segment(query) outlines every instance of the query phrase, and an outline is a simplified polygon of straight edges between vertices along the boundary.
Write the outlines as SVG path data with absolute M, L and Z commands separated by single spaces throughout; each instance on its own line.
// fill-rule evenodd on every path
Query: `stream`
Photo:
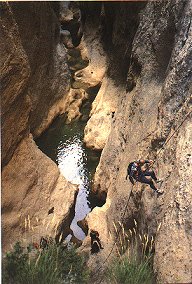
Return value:
M 82 115 L 80 119 L 73 121 L 69 124 L 66 123 L 66 114 L 62 115 L 56 118 L 51 125 L 36 141 L 36 143 L 41 150 L 57 164 L 60 171 L 68 181 L 79 186 L 78 194 L 76 199 L 75 210 L 75 215 L 71 224 L 70 227 L 74 235 L 77 239 L 82 240 L 85 238 L 85 234 L 81 228 L 77 224 L 77 222 L 83 220 L 93 207 L 97 205 L 97 204 L 90 194 L 90 188 L 95 171 L 100 159 L 100 152 L 87 148 L 83 142 L 84 133 L 84 129 L 89 118 L 89 114 L 91 110 L 91 106 L 99 90 L 100 85 L 88 89 L 85 84 L 75 81 L 74 76 L 75 72 L 88 66 L 90 60 L 82 59 L 80 50 L 78 48 L 70 48 L 67 50 L 68 64 L 71 74 L 71 84 L 73 89 L 85 89 L 88 96 L 87 100 L 83 101 L 80 111 Z M 61 28 L 62 30 L 69 29 L 62 24 Z M 68 241 L 73 236 L 69 235 L 67 238 Z
M 67 180 L 74 184 L 79 184 L 79 190 L 76 201 L 75 208 L 75 215 L 70 227 L 74 235 L 77 239 L 82 240 L 85 238 L 85 234 L 81 228 L 77 224 L 78 221 L 83 220 L 90 211 L 92 206 L 88 200 L 91 182 L 100 158 L 100 152 L 92 150 L 86 147 L 83 141 L 84 129 L 86 125 L 87 121 L 79 119 L 78 121 L 74 121 L 69 124 L 66 124 L 66 116 L 63 115 L 56 118 L 48 129 L 36 141 L 39 148 L 58 165 L 60 171 Z M 94 99 L 98 91 L 98 87 L 97 87 L 87 91 L 89 95 L 89 99 L 83 103 L 81 109 L 82 117 L 86 115 L 88 120 L 88 115 L 90 111 L 92 102 Z M 68 241 L 73 236 L 69 235 L 67 238 Z

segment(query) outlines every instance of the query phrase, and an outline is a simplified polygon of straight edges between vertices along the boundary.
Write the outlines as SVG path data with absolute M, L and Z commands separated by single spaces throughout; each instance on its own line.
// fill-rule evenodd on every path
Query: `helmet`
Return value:
M 145 163 L 145 160 L 143 159 L 141 159 L 137 162 L 142 165 Z

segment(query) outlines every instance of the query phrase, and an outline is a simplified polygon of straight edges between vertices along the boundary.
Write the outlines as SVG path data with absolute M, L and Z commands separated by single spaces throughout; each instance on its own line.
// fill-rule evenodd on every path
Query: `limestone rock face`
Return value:
M 118 98 L 119 98 L 118 94 L 121 90 L 114 84 L 113 80 L 109 79 L 106 73 L 108 66 L 107 54 L 105 53 L 102 42 L 101 35 L 102 24 L 100 18 L 93 15 L 94 21 L 87 16 L 83 31 L 84 31 L 82 39 L 79 48 L 81 55 L 84 60 L 89 60 L 89 63 L 87 67 L 76 72 L 74 77 L 75 81 L 74 87 L 78 87 L 89 88 L 94 87 L 101 84 L 100 89 L 92 105 L 92 109 L 90 113 L 90 118 L 86 126 L 85 130 L 84 141 L 86 144 L 86 146 L 97 150 L 102 150 L 104 147 L 108 136 L 110 132 L 111 125 L 114 114 L 116 110 Z
M 73 120 L 78 119 L 81 117 L 80 108 L 84 100 L 85 100 L 88 98 L 88 94 L 82 89 L 73 89 L 71 88 L 69 93 L 67 96 L 66 102 L 65 103 L 66 107 L 65 112 L 67 115 L 67 121 L 65 122 L 69 123 Z
M 14 243 L 17 240 L 21 240 L 25 237 L 25 241 L 34 241 L 39 242 L 41 236 L 49 235 L 54 237 L 54 233 L 56 233 L 59 223 L 68 215 L 71 204 L 73 204 L 75 195 L 77 188 L 66 181 L 59 171 L 57 166 L 46 156 L 38 149 L 31 136 L 23 140 L 17 148 L 9 164 L 3 168 L 2 175 L 2 214 L 3 244 L 3 250 L 11 249 L 9 245 Z M 48 215 L 48 210 L 54 206 L 53 214 Z M 30 226 L 26 227 L 25 220 L 30 220 Z
M 107 59 L 103 47 L 101 43 L 101 37 L 99 29 L 99 26 L 100 22 L 98 21 L 95 23 L 90 20 L 88 20 L 88 22 L 84 28 L 84 30 L 83 37 L 79 46 L 81 53 L 83 59 L 89 59 L 89 65 L 85 68 L 76 72 L 74 78 L 76 82 L 76 86 L 77 88 L 79 84 L 81 86 L 83 85 L 85 89 L 86 88 L 93 87 L 97 85 L 101 82 L 104 77 L 106 71 L 107 65 Z
M 75 47 L 79 45 L 82 35 L 82 31 L 81 14 L 80 10 L 77 3 L 76 2 L 62 1 L 60 2 L 59 3 L 60 8 L 59 13 L 59 18 L 61 25 L 62 30 L 66 32 L 66 30 L 70 33 L 70 37 L 68 37 L 68 41 L 66 37 L 65 38 L 65 43 L 67 43 L 67 47 L 70 48 L 73 46 L 75 46 Z
M 192 161 L 191 155 L 192 147 L 191 143 L 192 135 L 192 128 L 191 123 L 188 119 L 178 133 L 177 139 L 174 139 L 174 143 L 171 147 L 167 147 L 166 151 L 162 155 L 160 161 L 160 173 L 165 177 L 165 181 L 163 184 L 163 189 L 165 192 L 165 196 L 162 201 L 163 203 L 162 210 L 158 217 L 161 226 L 156 238 L 156 243 L 155 266 L 158 272 L 159 277 L 159 281 L 163 282 L 166 281 L 179 283 L 181 282 L 190 283 L 192 279 L 191 272 L 191 266 L 192 262 L 191 251 L 192 244 L 191 237 L 191 231 L 192 197 L 191 187 Z M 168 161 L 168 156 L 170 160 Z
M 60 100 L 68 93 L 70 86 L 70 74 L 68 68 L 66 56 L 66 51 L 63 43 L 60 43 L 59 23 L 54 11 L 49 3 L 29 3 L 9 3 L 15 20 L 17 24 L 21 41 L 24 49 L 28 58 L 31 71 L 31 75 L 24 95 L 29 95 L 32 102 L 32 105 L 30 117 L 30 124 L 31 132 L 35 138 L 40 135 L 49 125 L 55 116 L 58 115 L 58 108 L 61 114 L 62 111 Z M 57 107 L 57 111 L 53 112 L 53 107 Z
M 190 283 L 192 280 L 192 275 L 191 271 L 192 259 L 191 253 L 192 249 L 192 241 L 191 237 L 192 227 L 191 217 L 192 211 L 192 194 L 191 190 L 192 182 L 191 176 L 192 172 L 192 161 L 191 157 L 192 145 L 192 126 L 191 122 L 192 118 L 191 114 L 192 112 L 191 100 L 192 80 L 191 68 L 192 58 L 192 46 L 191 48 L 192 32 L 191 18 L 192 12 L 192 6 L 190 1 L 185 3 L 180 23 L 180 28 L 175 38 L 175 44 L 163 88 L 161 100 L 159 107 L 159 119 L 157 135 L 157 141 L 168 140 L 175 130 L 178 129 L 175 136 L 167 144 L 164 151 L 159 152 L 159 174 L 164 177 L 164 182 L 162 185 L 165 195 L 163 201 L 162 211 L 158 217 L 161 227 L 157 236 L 156 245 L 155 265 L 161 282 L 174 282 L 178 283 L 183 282 Z
M 62 224 L 62 231 L 69 231 L 68 225 L 76 193 L 76 187 L 67 182 L 60 173 L 55 163 L 43 154 L 36 145 L 30 132 L 37 136 L 49 125 L 53 118 L 66 109 L 66 97 L 69 87 L 69 75 L 64 45 L 59 44 L 58 21 L 49 3 L 37 3 L 1 3 L 1 29 L 2 39 L 0 44 L 1 50 L 2 122 L 2 216 L 3 242 L 3 251 L 10 249 L 10 245 L 19 240 L 39 242 L 40 237 L 47 235 L 55 236 Z M 53 212 L 48 214 L 51 207 Z
M 104 147 L 108 137 L 111 130 L 111 126 L 113 123 L 114 118 L 117 108 L 117 104 L 119 96 L 119 93 L 124 92 L 123 88 L 119 88 L 115 86 L 113 81 L 106 77 L 102 80 L 102 84 L 100 89 L 92 105 L 92 109 L 90 113 L 90 118 L 85 128 L 84 133 L 84 141 L 87 147 L 93 148 L 97 150 L 102 150 Z
M 122 221 L 127 229 L 132 228 L 134 217 L 137 221 L 141 230 L 147 229 L 150 235 L 156 236 L 155 245 L 155 256 L 154 267 L 157 272 L 158 282 L 163 283 L 188 283 L 192 282 L 191 267 L 191 211 L 192 197 L 190 191 L 192 182 L 191 177 L 191 117 L 190 113 L 191 109 L 191 64 L 192 52 L 190 43 L 192 34 L 190 18 L 192 14 L 190 1 L 160 1 L 147 3 L 135 16 L 140 20 L 132 35 L 132 43 L 128 65 L 126 92 L 120 92 L 117 108 L 112 127 L 105 146 L 102 152 L 101 159 L 95 175 L 95 190 L 107 192 L 105 215 L 102 208 L 97 208 L 97 214 L 93 211 L 89 214 L 88 223 L 90 229 L 94 228 L 100 233 L 103 240 L 105 249 L 97 256 L 90 256 L 89 262 L 104 262 L 110 251 L 110 247 L 115 239 L 113 224 Z M 125 179 L 128 164 L 139 158 L 150 158 L 156 160 L 155 167 L 158 171 L 158 177 L 164 179 L 160 189 L 165 191 L 159 199 L 149 187 L 138 183 L 134 187 Z M 105 13 L 108 33 L 114 42 L 121 22 L 116 12 L 113 20 L 106 2 Z M 166 144 L 165 149 L 159 152 L 164 142 L 166 142 L 181 123 L 182 125 L 171 140 Z M 134 194 L 130 199 L 128 209 L 124 212 L 131 188 Z M 107 234 L 109 230 L 112 234 L 111 241 Z M 130 11 L 128 1 L 125 8 Z M 129 38 L 129 27 L 126 34 Z
M 8 162 L 17 146 L 21 140 L 29 131 L 29 114 L 31 105 L 29 96 L 24 94 L 30 75 L 30 69 L 28 59 L 21 43 L 18 30 L 14 19 L 10 10 L 6 6 L 2 4 L 1 23 L 1 31 L 2 39 L 0 47 L 1 49 L 1 84 L 2 126 L 2 134 L 3 132 L 2 140 L 2 166 Z

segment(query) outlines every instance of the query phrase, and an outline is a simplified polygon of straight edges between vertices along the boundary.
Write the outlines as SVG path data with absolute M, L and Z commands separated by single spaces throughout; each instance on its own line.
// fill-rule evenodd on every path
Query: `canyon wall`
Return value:
M 192 49 L 191 45 L 192 35 L 192 28 L 191 23 L 192 9 L 190 1 L 170 1 L 143 3 L 104 3 L 101 9 L 103 43 L 108 59 L 106 75 L 115 85 L 124 89 L 117 93 L 118 101 L 113 119 L 111 120 L 110 133 L 106 138 L 99 165 L 96 171 L 95 178 L 94 191 L 101 196 L 103 191 L 107 193 L 106 203 L 102 208 L 95 207 L 87 218 L 90 229 L 98 230 L 101 234 L 101 238 L 104 249 L 97 255 L 90 256 L 88 263 L 93 272 L 93 278 L 95 282 L 99 281 L 97 272 L 94 279 L 94 273 L 100 266 L 100 273 L 107 264 L 106 260 L 115 239 L 115 233 L 113 222 L 122 221 L 126 229 L 133 228 L 135 218 L 141 230 L 147 231 L 149 235 L 155 237 L 155 246 L 154 269 L 157 273 L 157 282 L 162 283 L 191 283 L 192 279 L 191 270 L 191 231 L 192 226 L 190 217 L 192 212 L 191 175 L 192 164 L 191 155 L 192 128 L 191 123 L 191 79 Z M 163 181 L 159 188 L 164 194 L 159 197 L 147 186 L 138 183 L 132 188 L 129 181 L 125 179 L 128 163 L 140 158 L 154 159 L 158 175 Z M 94 133 L 86 143 L 96 148 L 98 139 Z M 124 209 L 132 189 L 133 193 L 123 219 Z M 96 98 L 93 108 L 93 114 L 99 103 L 100 99 Z M 88 249 L 89 240 L 85 239 L 84 244 Z M 173 132 L 176 131 L 173 137 L 168 141 Z M 107 98 L 107 92 L 102 96 Z M 122 65 L 126 66 L 122 71 Z M 178 125 L 182 126 L 177 130 Z
M 189 0 L 169 0 L 153 2 L 80 3 L 81 14 L 69 10 L 67 5 L 63 5 L 60 19 L 64 29 L 71 29 L 71 37 L 67 44 L 69 48 L 77 44 L 84 60 L 89 62 L 87 67 L 75 73 L 76 84 L 87 88 L 102 85 L 92 107 L 89 120 L 85 129 L 84 140 L 87 146 L 102 151 L 100 162 L 95 175 L 94 192 L 105 201 L 104 206 L 94 208 L 87 218 L 89 229 L 99 230 L 104 248 L 99 254 L 90 255 L 90 241 L 87 237 L 81 250 L 88 255 L 88 263 L 93 273 L 92 282 L 101 280 L 96 272 L 99 266 L 101 271 L 105 270 L 106 260 L 115 240 L 114 222 L 122 221 L 126 229 L 132 228 L 136 219 L 140 229 L 155 237 L 154 269 L 157 273 L 158 283 L 191 283 L 191 215 L 192 211 L 191 180 L 191 142 L 192 137 L 191 118 L 191 99 L 192 29 L 191 24 L 192 8 Z M 66 111 L 66 98 L 70 88 L 70 75 L 66 61 L 66 50 L 59 36 L 58 3 L 1 3 L 2 18 L 1 23 L 1 32 L 4 38 L 1 42 L 2 106 L 2 209 L 3 249 L 7 250 L 10 244 L 22 236 L 26 239 L 32 235 L 36 238 L 40 235 L 56 233 L 59 223 L 61 228 L 65 222 L 68 223 L 73 207 L 76 189 L 62 177 L 56 165 L 38 149 L 33 139 L 41 134 L 58 114 Z M 163 181 L 159 189 L 165 193 L 159 197 L 147 186 L 137 183 L 134 187 L 125 179 L 129 162 L 140 158 L 154 158 L 158 176 Z M 123 212 L 132 189 L 127 211 Z M 76 25 L 81 20 L 82 24 L 80 32 Z M 84 37 L 80 43 L 81 31 Z M 53 207 L 53 214 L 48 214 Z M 73 23 L 73 28 L 68 22 Z M 26 230 L 30 231 L 27 236 Z
M 55 163 L 42 153 L 32 139 L 39 135 L 52 121 L 54 117 L 64 111 L 66 96 L 70 88 L 70 75 L 66 61 L 66 51 L 64 46 L 60 41 L 58 20 L 50 3 L 32 3 L 1 3 L 1 83 L 2 91 L 1 95 L 2 111 L 2 217 L 3 243 L 3 250 L 11 249 L 9 245 L 23 237 L 39 241 L 40 234 L 45 235 L 57 230 L 58 225 L 70 212 L 70 208 L 74 202 L 76 187 L 67 182 L 60 173 Z M 54 207 L 53 214 L 48 214 L 49 209 Z

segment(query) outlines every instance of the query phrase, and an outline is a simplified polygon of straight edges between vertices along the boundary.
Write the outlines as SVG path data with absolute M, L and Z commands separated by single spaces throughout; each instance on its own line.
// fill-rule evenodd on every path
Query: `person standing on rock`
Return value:
M 135 161 L 130 163 L 127 169 L 127 172 L 126 181 L 129 175 L 129 177 L 130 182 L 134 185 L 135 184 L 134 180 L 136 181 L 150 185 L 151 188 L 159 195 L 163 194 L 162 192 L 158 191 L 154 183 L 154 181 L 157 183 L 161 182 L 161 180 L 158 180 L 156 176 L 154 171 L 150 169 L 150 167 L 153 163 L 153 160 L 147 160 L 141 159 L 137 161 Z

